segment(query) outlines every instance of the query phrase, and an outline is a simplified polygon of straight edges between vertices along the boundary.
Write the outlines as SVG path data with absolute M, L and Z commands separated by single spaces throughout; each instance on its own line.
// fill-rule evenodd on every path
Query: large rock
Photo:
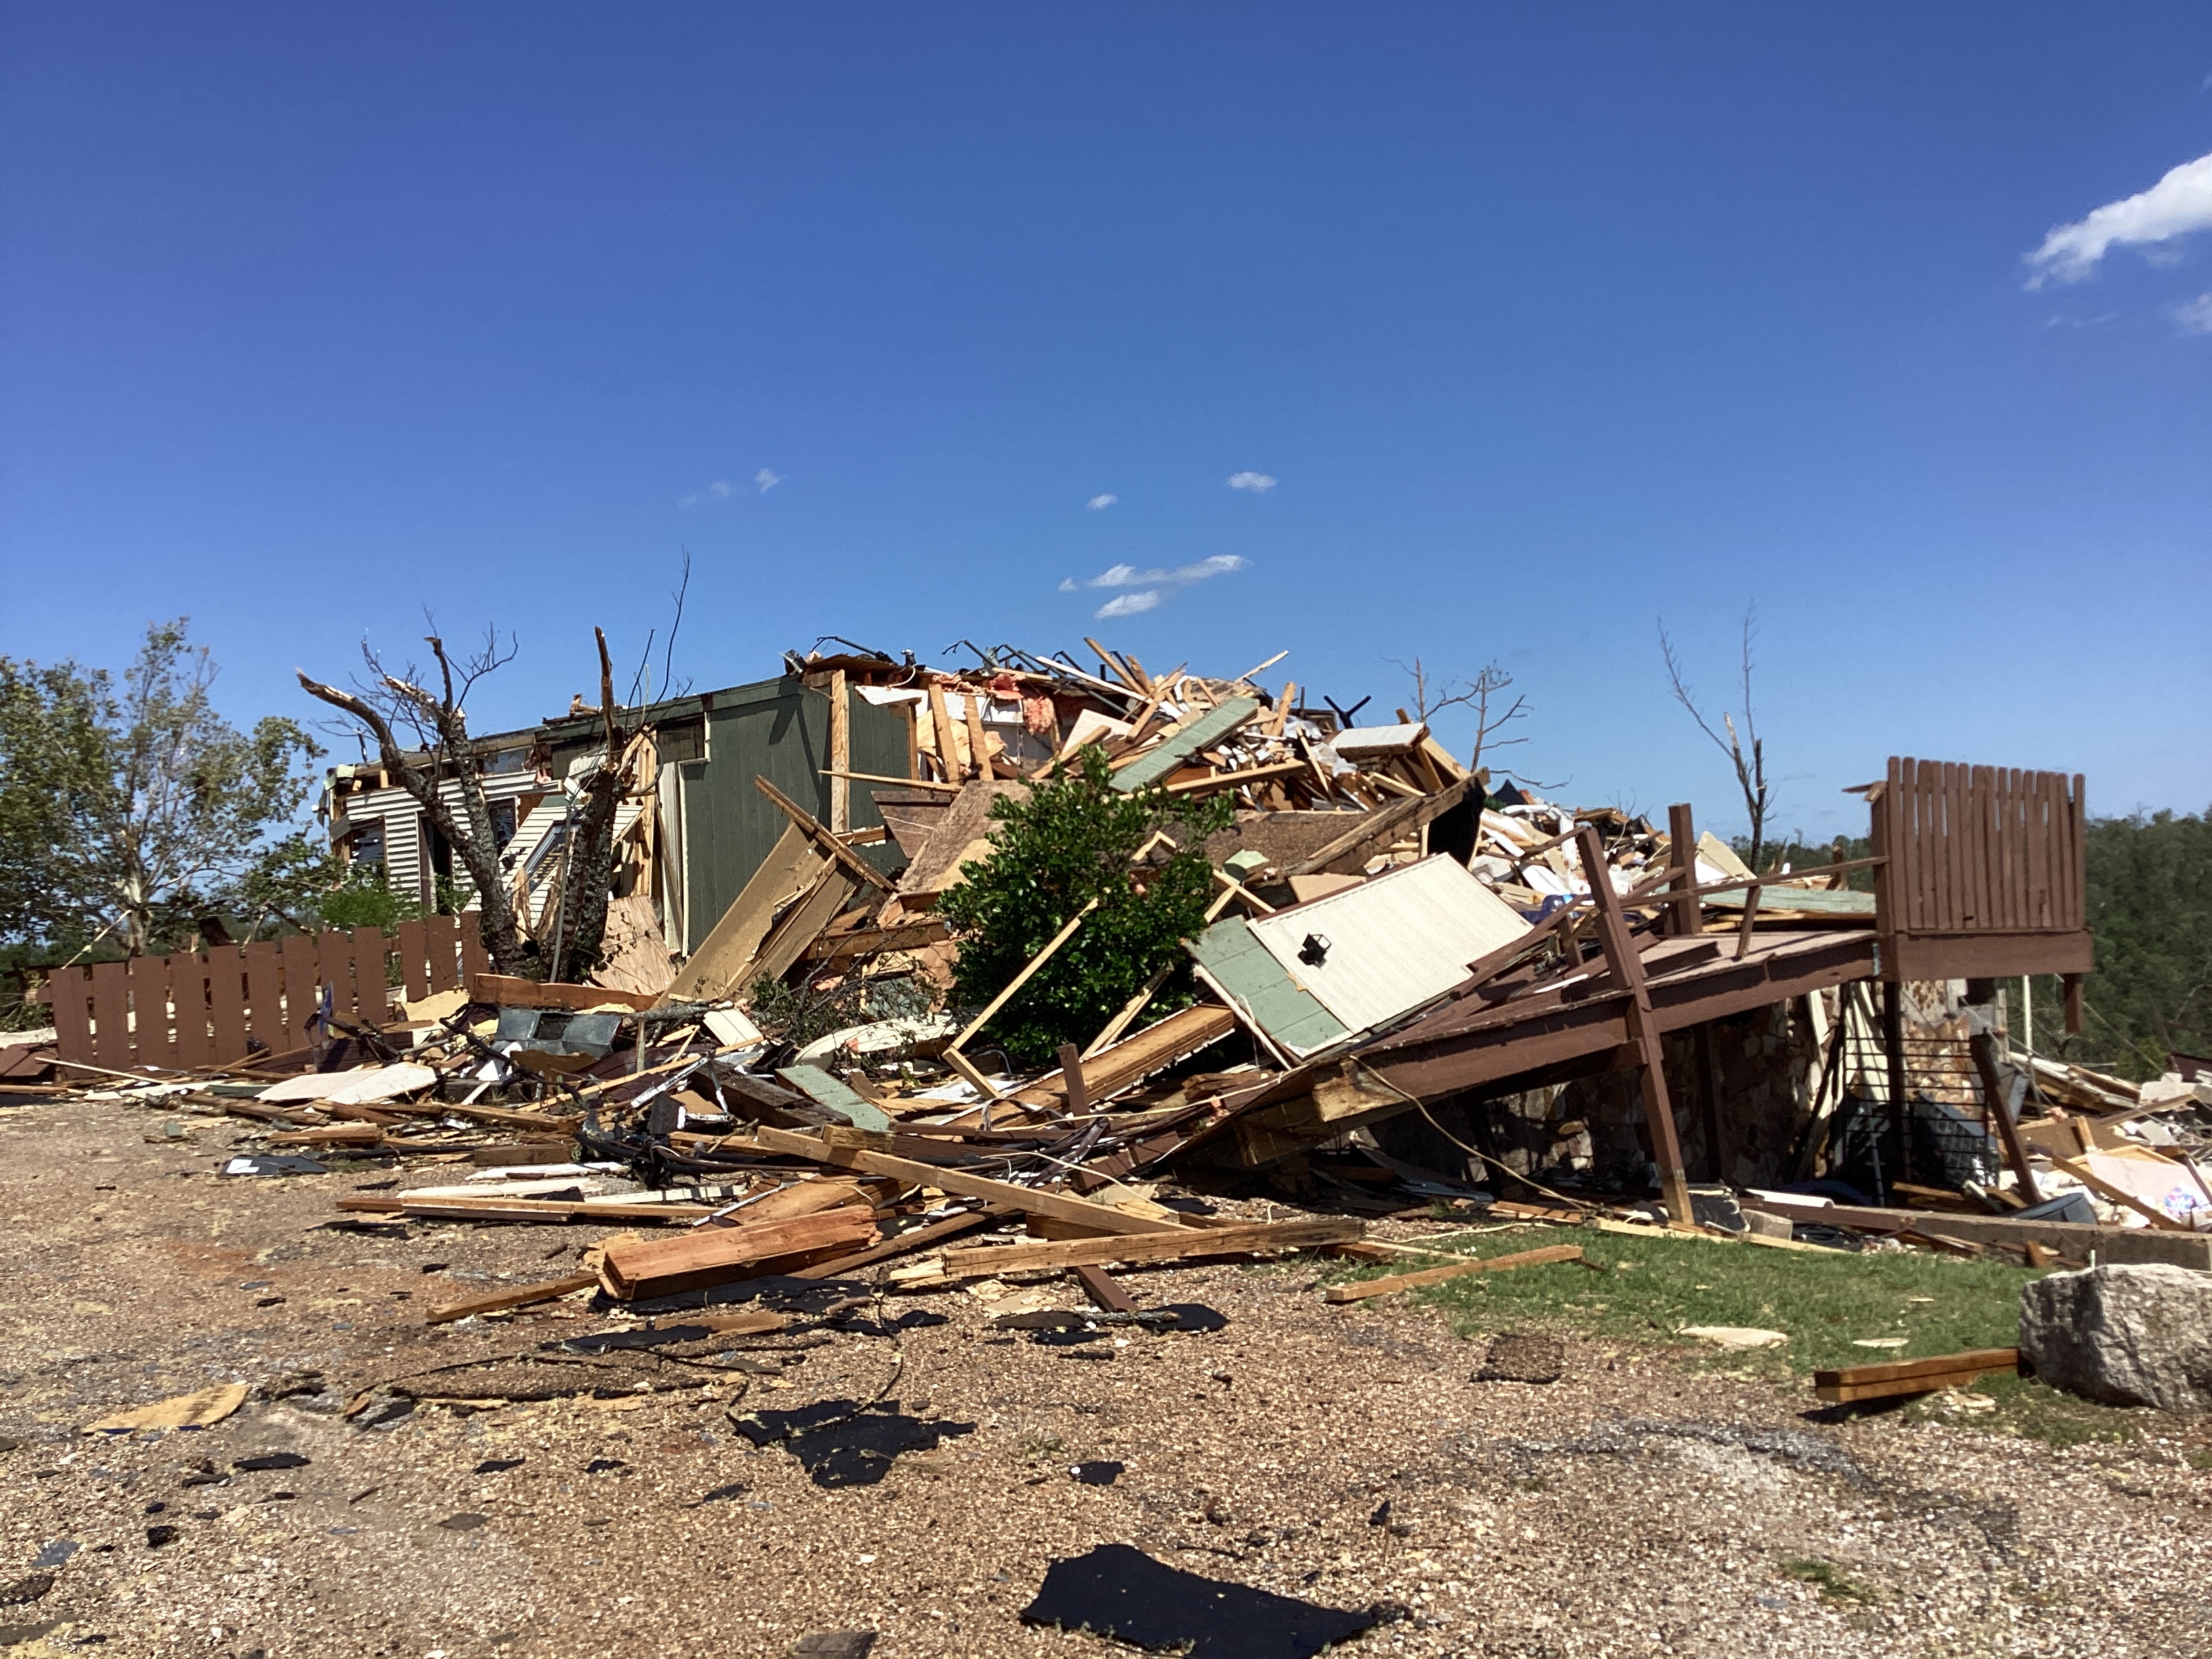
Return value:
M 2212 1411 L 2212 1274 L 2166 1264 L 2106 1266 L 2045 1276 L 2022 1287 L 2019 1346 L 2039 1376 L 2052 1385 L 2100 1402 L 2119 1406 L 2153 1406 L 2180 1413 Z

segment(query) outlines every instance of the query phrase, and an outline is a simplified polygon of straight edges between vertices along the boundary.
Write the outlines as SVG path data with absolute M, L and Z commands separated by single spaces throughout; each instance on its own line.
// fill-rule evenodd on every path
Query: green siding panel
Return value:
M 829 696 L 787 677 L 714 695 L 706 718 L 706 758 L 679 766 L 684 797 L 687 908 L 692 938 L 702 940 L 768 856 L 788 821 L 754 783 L 760 775 L 824 822 L 830 816 Z M 907 726 L 902 714 L 869 703 L 850 690 L 852 769 L 904 776 L 907 766 Z M 870 792 L 856 784 L 851 794 L 851 827 L 862 830 L 882 823 Z M 893 869 L 898 849 L 888 844 L 856 849 L 878 868 Z
M 1164 779 L 1187 759 L 1217 744 L 1249 720 L 1258 711 L 1259 702 L 1253 697 L 1235 697 L 1225 701 L 1188 726 L 1165 738 L 1114 775 L 1115 788 L 1132 792 Z
M 1210 927 L 1188 945 L 1193 956 L 1221 988 L 1242 1003 L 1259 1027 L 1285 1050 L 1299 1056 L 1319 1049 L 1348 1035 L 1348 1030 L 1304 988 L 1297 984 L 1252 933 L 1243 918 L 1227 918 Z

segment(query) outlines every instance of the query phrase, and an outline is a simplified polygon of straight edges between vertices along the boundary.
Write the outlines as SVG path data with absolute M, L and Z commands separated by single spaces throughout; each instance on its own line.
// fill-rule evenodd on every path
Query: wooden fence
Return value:
M 395 994 L 415 1000 L 463 987 L 465 974 L 489 969 L 473 917 L 436 916 L 398 923 L 396 937 L 367 927 L 56 970 L 40 995 L 53 1007 L 59 1058 L 118 1071 L 155 1066 L 188 1068 L 227 1064 L 256 1052 L 283 1054 L 319 1040 L 325 996 L 331 1018 L 356 1024 L 388 1020 Z
M 1882 977 L 1939 978 L 2085 971 L 2090 964 L 2086 900 L 2084 780 L 2081 775 L 1891 757 L 1887 778 L 1872 801 L 1874 852 L 1887 860 L 1876 875 L 1877 933 L 1887 941 Z

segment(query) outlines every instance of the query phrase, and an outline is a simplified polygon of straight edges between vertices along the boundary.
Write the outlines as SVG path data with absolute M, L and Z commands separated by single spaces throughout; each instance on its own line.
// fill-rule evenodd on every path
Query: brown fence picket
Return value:
M 214 1062 L 209 1019 L 207 961 L 197 952 L 172 953 L 167 959 L 171 999 L 174 1009 L 174 1062 L 182 1068 L 198 1068 Z
M 441 914 L 425 918 L 426 940 L 431 994 L 460 988 L 456 960 L 456 938 L 459 931 L 454 917 Z
M 90 1018 L 91 981 L 88 971 L 82 967 L 64 967 L 47 975 L 46 990 L 57 1030 L 57 1051 L 62 1060 L 91 1062 L 96 1059 Z
M 426 925 L 420 918 L 400 921 L 398 927 L 398 946 L 401 960 L 405 1000 L 418 1002 L 431 994 L 428 966 L 428 947 Z
M 141 957 L 130 960 L 127 977 L 132 1018 L 131 1037 L 134 1066 L 165 1066 L 175 1063 L 170 1032 L 167 964 L 165 958 Z
M 309 1026 L 319 1012 L 318 975 L 314 941 L 311 935 L 299 934 L 287 937 L 280 943 L 283 990 L 283 1013 L 276 1026 L 281 1036 L 270 1043 L 273 1051 L 284 1054 L 307 1046 L 310 1041 Z
M 219 945 L 210 950 L 208 978 L 212 1048 L 209 1063 L 225 1064 L 248 1054 L 246 963 L 245 952 L 237 945 Z
M 359 1018 L 362 1023 L 381 1024 L 390 1018 L 388 959 L 390 943 L 380 928 L 365 927 L 352 930 L 355 991 Z

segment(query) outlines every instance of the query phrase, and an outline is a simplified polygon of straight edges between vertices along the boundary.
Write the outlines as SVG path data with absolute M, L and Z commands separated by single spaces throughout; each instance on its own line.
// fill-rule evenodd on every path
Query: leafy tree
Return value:
M 2035 1046 L 2140 1081 L 2166 1071 L 2170 1051 L 2212 1054 L 2212 816 L 2160 812 L 2090 821 L 2085 848 L 2087 916 L 2096 937 L 2096 964 L 2084 986 L 2085 1029 L 2079 1036 L 2060 1039 L 2061 988 L 2056 978 L 2039 977 L 2034 985 Z
M 1213 884 L 1203 840 L 1234 820 L 1227 799 L 1199 802 L 1155 788 L 1135 793 L 1115 790 L 1107 758 L 1096 746 L 1085 748 L 1074 768 L 1058 768 L 1024 799 L 1005 796 L 994 805 L 998 847 L 990 860 L 963 866 L 963 880 L 939 899 L 939 908 L 962 943 L 955 989 L 958 1000 L 979 1006 L 998 994 L 1088 901 L 1099 901 L 1075 935 L 991 1022 L 985 1035 L 1022 1065 L 1046 1064 L 1063 1042 L 1088 1042 L 1162 965 L 1175 961 L 1180 941 L 1200 930 Z M 1188 1000 L 1187 972 L 1170 979 L 1161 993 L 1170 1007 Z M 1174 842 L 1144 850 L 1157 830 L 1167 830 Z
M 185 619 L 150 625 L 138 656 L 118 684 L 110 673 L 67 661 L 46 667 L 0 658 L 0 930 L 12 939 L 48 946 L 108 937 L 127 955 L 162 949 L 180 939 L 207 909 L 237 902 L 247 884 L 298 855 L 303 833 L 270 842 L 270 834 L 296 816 L 315 784 L 312 763 L 323 752 L 295 721 L 268 716 L 242 734 L 215 709 L 211 694 L 217 671 L 206 647 L 190 644 Z

